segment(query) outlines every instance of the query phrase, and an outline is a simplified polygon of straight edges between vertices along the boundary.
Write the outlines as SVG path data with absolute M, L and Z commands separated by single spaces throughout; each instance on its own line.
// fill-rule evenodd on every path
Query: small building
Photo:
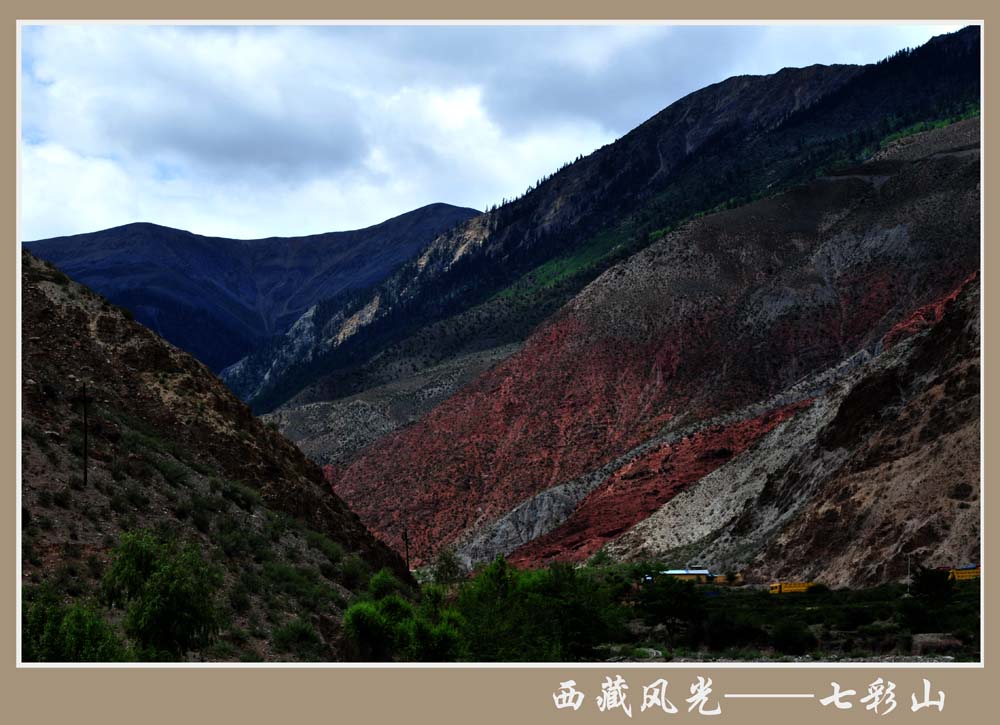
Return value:
M 659 572 L 662 575 L 670 576 L 681 581 L 691 581 L 704 584 L 713 582 L 715 577 L 709 570 L 705 569 L 676 569 L 666 570 Z

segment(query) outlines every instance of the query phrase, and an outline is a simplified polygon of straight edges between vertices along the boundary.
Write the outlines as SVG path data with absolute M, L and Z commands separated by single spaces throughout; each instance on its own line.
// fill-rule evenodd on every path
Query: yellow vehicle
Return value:
M 981 566 L 969 566 L 971 567 L 953 568 L 949 571 L 948 579 L 956 581 L 964 581 L 978 579 L 981 577 Z
M 778 582 L 770 584 L 769 591 L 772 594 L 779 594 L 801 592 L 806 592 L 816 584 L 813 582 Z

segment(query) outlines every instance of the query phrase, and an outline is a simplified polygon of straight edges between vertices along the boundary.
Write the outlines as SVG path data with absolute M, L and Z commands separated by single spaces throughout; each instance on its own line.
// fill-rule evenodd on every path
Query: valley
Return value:
M 254 240 L 219 239 L 146 223 L 22 244 L 21 535 L 26 659 L 45 661 L 862 661 L 976 661 L 979 653 L 979 582 L 949 579 L 946 572 L 981 562 L 982 312 L 980 30 L 973 25 L 868 65 L 817 65 L 728 78 L 682 97 L 615 141 L 556 170 L 513 200 L 483 210 L 433 203 L 359 231 Z M 664 571 L 710 569 L 717 579 L 693 584 Z M 769 595 L 771 582 L 809 583 L 808 591 Z

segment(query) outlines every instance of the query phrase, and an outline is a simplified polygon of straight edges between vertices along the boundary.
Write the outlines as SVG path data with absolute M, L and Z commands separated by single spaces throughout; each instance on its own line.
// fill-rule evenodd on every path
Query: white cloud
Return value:
M 681 95 L 736 73 L 760 73 L 815 62 L 867 62 L 946 30 L 919 26 L 885 26 L 798 28 L 622 26 L 618 27 L 185 27 L 84 24 L 25 28 L 22 84 L 22 221 L 25 240 L 86 231 L 137 221 L 151 221 L 207 234 L 241 237 L 304 234 L 366 226 L 435 200 L 481 208 L 523 192 L 527 185 L 580 154 L 613 140 Z

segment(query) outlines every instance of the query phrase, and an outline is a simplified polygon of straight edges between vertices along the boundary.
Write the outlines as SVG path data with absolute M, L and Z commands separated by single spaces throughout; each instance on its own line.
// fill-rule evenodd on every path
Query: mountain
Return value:
M 922 308 L 892 329 L 882 340 L 887 350 L 812 401 L 808 413 L 771 432 L 753 451 L 715 470 L 691 489 L 673 498 L 607 547 L 611 556 L 630 560 L 661 556 L 672 550 L 727 571 L 744 567 L 750 580 L 817 580 L 835 587 L 903 580 L 911 562 L 933 567 L 964 565 L 981 560 L 980 419 L 980 286 L 977 277 L 970 277 L 952 292 Z
M 866 163 L 838 169 L 782 193 L 692 220 L 603 272 L 537 329 L 517 352 L 448 398 L 413 425 L 396 430 L 330 473 L 336 489 L 375 532 L 397 547 L 405 529 L 416 561 L 425 563 L 450 546 L 471 563 L 504 554 L 519 565 L 582 560 L 602 550 L 621 559 L 644 555 L 746 571 L 754 582 L 778 576 L 816 577 L 834 584 L 869 584 L 905 574 L 907 553 L 928 564 L 961 564 L 978 558 L 978 277 L 980 262 L 980 122 L 975 118 L 891 142 Z
M 377 417 L 365 425 L 376 431 L 408 424 L 426 412 L 424 407 L 397 414 L 380 393 L 369 399 L 369 391 L 382 386 L 402 386 L 433 407 L 480 372 L 463 366 L 461 360 L 500 359 L 522 345 L 530 333 L 602 272 L 643 249 L 683 221 L 714 209 L 735 206 L 808 180 L 830 168 L 863 160 L 888 136 L 916 123 L 961 115 L 979 100 L 979 29 L 971 27 L 869 66 L 818 66 L 784 70 L 769 76 L 737 76 L 682 98 L 617 141 L 561 169 L 516 200 L 478 216 L 435 239 L 416 257 L 371 289 L 349 292 L 313 306 L 285 334 L 222 372 L 223 379 L 258 412 L 280 411 L 286 430 L 304 430 L 317 451 L 324 448 L 321 420 L 354 396 Z M 336 466 L 353 458 L 358 448 L 336 444 L 318 459 Z M 414 375 L 441 378 L 432 369 L 443 364 L 453 385 L 425 387 Z
M 141 638 L 152 614 L 136 620 L 113 607 L 105 610 L 107 569 L 150 531 L 168 547 L 193 544 L 219 577 L 199 603 L 212 603 L 214 644 L 166 652 L 173 659 L 344 659 L 341 613 L 374 571 L 387 567 L 405 581 L 410 576 L 401 558 L 373 536 L 324 481 L 321 470 L 278 433 L 261 422 L 205 366 L 131 319 L 131 315 L 70 279 L 57 268 L 22 251 L 22 573 L 25 589 L 25 658 L 53 656 L 50 644 L 60 626 L 53 613 L 72 605 L 75 617 L 92 617 L 94 632 L 107 627 Z M 167 629 L 184 626 L 184 610 L 173 602 Z M 161 595 L 179 597 L 184 574 L 176 572 L 176 589 Z M 177 571 L 191 574 L 191 558 Z M 287 651 L 290 637 L 296 642 L 291 655 Z
M 434 203 L 362 230 L 299 237 L 240 240 L 210 237 L 148 223 L 138 223 L 92 233 L 55 238 L 25 243 L 34 255 L 58 265 L 68 275 L 132 311 L 139 321 L 217 371 L 245 356 L 273 336 L 282 334 L 313 304 L 347 290 L 367 287 L 384 279 L 392 270 L 411 258 L 434 237 L 477 214 L 476 210 Z
M 932 566 L 970 563 L 979 557 L 978 399 L 980 224 L 979 28 L 970 27 L 868 66 L 819 66 L 728 79 L 679 100 L 622 138 L 562 168 L 515 199 L 440 233 L 382 279 L 314 302 L 287 328 L 220 373 L 226 384 L 324 467 L 327 481 L 374 535 L 423 566 L 452 549 L 466 565 L 503 556 L 522 567 L 599 558 L 742 570 L 753 584 L 781 576 L 856 586 L 900 578 L 909 559 Z

